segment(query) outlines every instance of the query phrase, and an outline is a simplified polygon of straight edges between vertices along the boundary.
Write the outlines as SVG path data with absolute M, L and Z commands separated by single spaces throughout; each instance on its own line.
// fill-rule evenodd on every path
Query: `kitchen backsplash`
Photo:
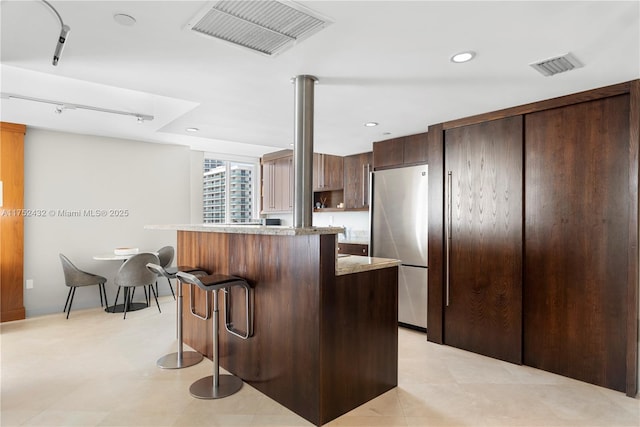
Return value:
M 346 233 L 338 235 L 339 241 L 347 241 L 357 243 L 368 243 L 369 239 L 369 212 L 363 211 L 356 211 L 352 212 L 326 212 L 313 214 L 313 226 L 340 226 L 345 227 Z M 265 216 L 269 218 L 280 218 L 283 226 L 293 226 L 292 214 L 271 214 Z

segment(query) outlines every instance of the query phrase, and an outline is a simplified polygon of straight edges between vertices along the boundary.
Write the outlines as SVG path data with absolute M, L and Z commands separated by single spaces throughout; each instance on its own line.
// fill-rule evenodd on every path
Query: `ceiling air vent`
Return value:
M 198 13 L 187 26 L 192 31 L 238 45 L 269 56 L 277 54 L 291 47 L 298 42 L 317 32 L 332 22 L 302 6 L 288 1 L 260 0 L 262 1 L 216 1 L 208 3 L 206 7 Z
M 571 70 L 575 68 L 579 68 L 583 66 L 571 53 L 567 53 L 567 54 L 533 63 L 528 64 L 545 76 L 552 76 L 556 74 Z

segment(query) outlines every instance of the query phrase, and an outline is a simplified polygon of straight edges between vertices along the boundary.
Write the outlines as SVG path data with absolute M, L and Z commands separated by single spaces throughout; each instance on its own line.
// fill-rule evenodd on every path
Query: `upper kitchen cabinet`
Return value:
M 346 210 L 369 210 L 369 177 L 372 170 L 373 152 L 368 152 L 344 157 L 344 201 Z
M 262 159 L 262 190 L 261 194 L 262 198 L 262 213 L 292 212 L 293 206 L 293 154 L 292 150 L 284 150 L 274 153 L 264 155 Z
M 380 169 L 407 166 L 427 163 L 427 133 L 416 134 L 373 143 L 373 165 L 375 169 Z
M 423 164 L 427 162 L 427 132 L 423 133 L 417 134 L 405 137 L 403 151 L 404 155 L 403 164 L 408 165 Z
M 344 186 L 344 181 L 343 172 L 344 170 L 343 157 L 325 154 L 320 154 L 314 153 L 313 160 L 313 185 L 314 191 L 322 191 L 341 190 Z

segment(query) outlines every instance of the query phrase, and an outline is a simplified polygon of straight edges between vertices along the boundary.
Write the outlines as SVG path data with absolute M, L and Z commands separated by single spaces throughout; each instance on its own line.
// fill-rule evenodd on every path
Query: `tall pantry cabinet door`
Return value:
M 524 364 L 621 391 L 625 390 L 626 325 L 629 211 L 629 95 L 622 95 L 529 114 L 525 118 L 526 162 L 524 328 Z
M 445 289 L 444 340 L 446 344 L 510 362 L 522 363 L 522 242 L 523 190 L 523 141 L 522 116 L 516 116 L 452 129 L 445 130 L 445 218 L 447 241 L 445 256 Z

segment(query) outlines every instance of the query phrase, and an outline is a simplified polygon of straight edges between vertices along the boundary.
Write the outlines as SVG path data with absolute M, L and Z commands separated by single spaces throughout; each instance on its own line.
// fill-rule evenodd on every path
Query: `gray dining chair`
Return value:
M 106 278 L 95 274 L 89 273 L 79 269 L 64 255 L 61 252 L 59 255 L 62 265 L 65 280 L 65 284 L 69 287 L 69 291 L 63 311 L 67 313 L 66 318 L 68 319 L 75 294 L 76 289 L 79 287 L 92 286 L 97 285 L 99 289 L 100 301 L 102 307 L 103 305 L 103 295 L 104 297 L 104 306 L 108 306 L 105 287 Z
M 179 269 L 170 267 L 171 264 L 174 258 L 175 252 L 174 248 L 171 246 L 164 246 L 158 250 L 159 265 L 163 268 L 163 272 L 158 274 L 158 278 L 163 277 L 167 279 L 172 295 L 175 301 L 176 298 L 172 284 L 171 279 L 176 279 L 175 275 Z M 158 287 L 158 280 L 156 280 L 156 293 L 159 294 Z
M 125 318 L 133 297 L 133 291 L 138 287 L 143 287 L 145 294 L 145 299 L 148 307 L 152 293 L 154 297 L 159 311 L 161 311 L 158 301 L 156 292 L 153 285 L 157 278 L 157 274 L 146 267 L 147 263 L 159 264 L 159 258 L 155 254 L 149 253 L 141 253 L 133 256 L 124 262 L 117 272 L 114 281 L 118 288 L 114 305 L 114 313 L 121 288 L 123 288 L 124 308 L 124 320 Z M 150 293 L 147 295 L 147 288 Z

